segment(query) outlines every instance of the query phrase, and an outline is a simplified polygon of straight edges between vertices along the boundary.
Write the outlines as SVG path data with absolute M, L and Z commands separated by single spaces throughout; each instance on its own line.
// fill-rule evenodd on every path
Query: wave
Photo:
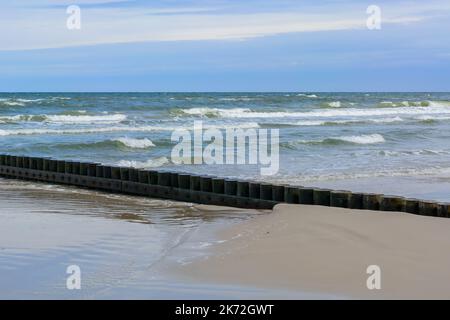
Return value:
M 117 163 L 118 166 L 129 167 L 144 169 L 147 168 L 159 167 L 169 163 L 169 159 L 168 158 L 163 156 L 164 157 L 160 157 L 144 161 L 130 160 L 122 160 Z
M 227 113 L 232 113 L 238 115 L 242 113 L 251 112 L 251 109 L 247 108 L 220 109 L 220 108 L 197 107 L 199 108 L 179 109 L 171 110 L 170 113 L 177 115 L 182 115 L 197 116 L 214 118 L 217 117 L 223 117 Z
M 337 120 L 323 121 L 317 120 L 319 121 L 309 120 L 300 121 L 293 123 L 283 123 L 283 125 L 306 126 L 330 126 L 350 124 L 354 124 L 377 123 L 381 123 L 379 124 L 388 123 L 392 123 L 401 122 L 405 121 L 401 118 L 399 117 L 396 117 L 392 118 L 381 118 L 377 119 L 359 120 L 347 119 L 349 120 Z
M 450 120 L 450 116 L 431 116 L 425 115 L 423 116 L 419 116 L 415 118 L 415 119 L 425 123 L 433 123 L 439 121 L 441 121 Z
M 69 97 L 62 97 L 56 96 L 58 97 L 53 97 L 50 99 L 55 100 L 71 100 L 71 98 Z
M 388 157 L 390 156 L 394 157 L 403 156 L 412 156 L 410 155 L 419 156 L 435 156 L 446 155 L 450 155 L 450 151 L 446 150 L 439 150 L 424 149 L 420 150 L 405 150 L 401 151 L 389 150 L 383 150 L 378 152 L 379 155 Z
M 17 101 L 26 103 L 31 102 L 36 102 L 48 100 L 46 99 L 41 98 L 35 99 L 25 99 L 19 98 L 15 100 Z
M 68 150 L 85 150 L 90 149 L 98 151 L 98 150 L 103 149 L 145 149 L 150 147 L 154 147 L 155 145 L 152 141 L 146 138 L 141 139 L 137 139 L 125 137 L 117 138 L 106 140 L 89 142 L 75 143 L 44 144 L 37 145 L 40 151 L 46 150 L 50 152 L 54 149 L 61 150 L 61 149 Z
M 8 122 L 45 122 L 49 123 L 70 124 L 93 124 L 104 123 L 106 124 L 119 123 L 127 119 L 127 116 L 122 114 L 104 115 L 79 115 L 83 113 L 82 111 L 75 111 L 73 115 L 69 114 L 61 115 L 22 115 L 8 116 L 0 117 L 0 120 Z
M 298 182 L 298 181 L 309 182 L 319 181 L 336 180 L 347 180 L 371 178 L 381 177 L 426 176 L 436 176 L 441 177 L 450 175 L 450 167 L 434 166 L 436 167 L 418 168 L 398 168 L 394 170 L 374 170 L 361 172 L 343 173 L 334 173 L 318 175 L 304 175 L 292 177 L 288 177 L 283 183 L 289 183 L 290 180 Z
M 337 122 L 318 121 L 311 120 L 307 120 L 303 121 L 299 121 L 295 123 L 286 123 L 283 125 L 290 125 L 307 126 L 318 126 L 331 125 L 335 123 L 337 124 Z
M 222 101 L 251 101 L 256 100 L 255 98 L 243 97 L 239 97 L 235 98 L 220 98 L 217 100 Z
M 123 127 L 103 127 L 91 128 L 69 129 L 53 129 L 47 128 L 43 129 L 39 128 L 31 129 L 20 129 L 6 130 L 0 129 L 0 136 L 23 135 L 34 135 L 57 134 L 84 134 L 95 133 L 118 132 L 141 132 L 164 131 L 172 131 L 180 129 L 192 130 L 193 126 L 180 127 L 182 126 L 154 126 L 132 127 L 121 126 Z M 203 125 L 203 129 L 225 129 L 229 128 L 236 129 L 242 129 L 259 128 L 258 123 L 247 123 L 224 125 Z
M 124 137 L 120 138 L 114 139 L 111 141 L 117 142 L 121 144 L 126 147 L 131 148 L 140 149 L 144 149 L 155 146 L 153 142 L 147 138 L 139 139 Z
M 450 114 L 450 104 L 434 102 L 427 107 L 409 107 L 387 108 L 368 108 L 364 109 L 358 108 L 349 108 L 343 109 L 333 108 L 333 110 L 325 110 L 298 112 L 299 111 L 254 111 L 248 108 L 235 108 L 231 109 L 211 108 L 203 108 L 177 109 L 177 115 L 188 115 L 214 117 L 233 118 L 319 118 L 342 117 L 360 117 L 383 116 L 418 115 L 441 114 Z
M 25 103 L 23 102 L 15 101 L 11 101 L 5 100 L 7 101 L 0 101 L 0 105 L 11 106 L 25 106 Z
M 327 103 L 328 108 L 329 107 L 336 108 L 340 108 L 342 104 L 341 103 L 340 101 L 334 101 Z
M 385 142 L 385 140 L 383 136 L 379 134 L 373 134 L 371 135 L 348 136 L 344 136 L 338 137 L 333 139 L 356 144 L 376 144 Z
M 345 136 L 327 138 L 320 140 L 300 140 L 291 142 L 281 143 L 281 146 L 290 149 L 296 149 L 300 145 L 331 145 L 329 146 L 344 144 L 357 144 L 361 145 L 376 144 L 384 143 L 386 140 L 382 135 L 378 134 L 373 134 L 369 135 Z
M 71 100 L 71 98 L 69 97 L 54 96 L 56 97 L 38 98 L 31 99 L 29 98 L 0 98 L 0 103 L 14 103 L 16 102 L 24 104 L 25 103 L 41 102 L 46 101 L 65 100 Z
M 40 103 L 45 101 L 49 101 L 49 99 L 39 98 L 35 99 L 15 98 L 7 98 L 5 99 L 0 99 L 0 106 L 26 106 L 26 104 L 31 103 Z
M 403 122 L 404 120 L 400 117 L 396 117 L 392 118 L 388 118 L 372 119 L 368 120 L 369 122 L 378 123 L 388 123 Z
M 24 122 L 41 122 L 45 121 L 45 116 L 37 115 L 17 115 L 13 116 L 4 116 L 0 117 L 0 120 L 7 123 Z
M 70 111 L 65 111 L 60 114 L 63 115 L 70 115 L 74 116 L 79 115 L 84 115 L 88 113 L 87 110 L 68 110 Z
M 431 101 L 426 100 L 424 101 L 400 101 L 396 102 L 390 101 L 383 101 L 378 104 L 379 107 L 427 107 L 432 105 L 434 103 Z
M 45 115 L 45 122 L 59 123 L 80 124 L 103 123 L 118 123 L 126 120 L 127 116 L 123 114 L 115 114 L 111 115 L 92 115 L 94 116 L 88 115 Z
M 318 98 L 319 97 L 315 94 L 307 94 L 301 93 L 296 95 L 300 97 L 314 98 Z

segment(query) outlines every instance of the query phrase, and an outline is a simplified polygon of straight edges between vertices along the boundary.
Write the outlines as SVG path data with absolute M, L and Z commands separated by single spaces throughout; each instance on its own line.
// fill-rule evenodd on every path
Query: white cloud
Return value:
M 344 14 L 338 13 L 326 13 L 322 15 L 293 12 L 254 13 L 238 14 L 209 12 L 215 8 L 170 8 L 101 8 L 81 8 L 82 30 L 67 30 L 66 25 L 66 20 L 68 16 L 63 9 L 31 9 L 22 8 L 11 11 L 0 13 L 0 30 L 9 31 L 0 33 L 0 50 L 22 50 L 102 44 L 159 41 L 238 40 L 291 33 L 361 29 L 365 28 L 367 15 L 364 10 Z M 394 24 L 418 22 L 422 20 L 423 16 L 406 14 L 392 15 L 383 11 L 383 24 Z M 85 3 L 102 2 L 101 0 L 93 1 L 84 0 Z

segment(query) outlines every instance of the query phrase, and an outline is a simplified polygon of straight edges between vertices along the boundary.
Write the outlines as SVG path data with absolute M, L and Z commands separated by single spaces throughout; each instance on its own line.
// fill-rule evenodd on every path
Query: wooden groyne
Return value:
M 0 176 L 10 178 L 44 182 L 68 185 L 111 192 L 204 204 L 259 209 L 272 209 L 275 204 L 283 203 L 319 205 L 364 210 L 398 211 L 427 216 L 444 217 L 450 218 L 450 204 L 377 194 L 314 188 L 300 186 L 282 185 L 253 181 L 236 180 L 210 176 L 203 176 L 186 173 L 151 170 L 144 170 L 128 167 L 107 166 L 100 164 L 35 157 L 7 155 L 0 155 Z

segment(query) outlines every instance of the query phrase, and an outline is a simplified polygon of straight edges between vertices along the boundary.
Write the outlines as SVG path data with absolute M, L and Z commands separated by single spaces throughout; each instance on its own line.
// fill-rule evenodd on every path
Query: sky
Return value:
M 121 92 L 138 91 L 151 92 L 174 91 L 303 91 L 450 91 L 450 0 L 431 1 L 326 0 L 320 1 L 284 0 L 74 0 L 34 0 L 20 1 L 0 0 L 0 92 L 58 92 L 81 91 Z M 380 8 L 380 29 L 367 28 L 367 20 L 374 13 L 366 11 L 371 4 Z M 66 9 L 75 4 L 80 10 L 80 29 L 67 28 L 67 22 L 75 16 Z

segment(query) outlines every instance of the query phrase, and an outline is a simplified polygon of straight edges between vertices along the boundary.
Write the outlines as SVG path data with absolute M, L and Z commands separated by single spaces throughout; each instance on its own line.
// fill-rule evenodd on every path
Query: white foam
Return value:
M 376 144 L 386 142 L 383 136 L 379 134 L 372 134 L 370 135 L 365 135 L 343 136 L 325 138 L 321 140 L 303 140 L 291 141 L 286 144 L 289 146 L 295 147 L 298 144 L 311 144 L 315 145 L 320 144 L 329 144 L 333 142 L 338 141 L 356 144 L 361 144 L 365 145 L 370 144 Z
M 437 121 L 450 120 L 450 116 L 436 116 L 422 115 L 424 116 L 419 116 L 415 118 L 416 120 L 425 121 L 435 120 Z
M 158 158 L 150 159 L 146 161 L 126 160 L 122 160 L 117 163 L 118 166 L 130 167 L 137 168 L 146 168 L 159 167 L 169 163 L 169 159 L 166 157 L 160 157 Z
M 254 100 L 253 98 L 245 97 L 240 97 L 236 98 L 221 98 L 218 100 L 223 101 L 250 101 Z
M 150 140 L 146 138 L 142 139 L 137 139 L 125 137 L 122 137 L 117 139 L 113 139 L 113 141 L 116 141 L 121 143 L 127 147 L 132 148 L 140 149 L 144 149 L 155 146 L 154 143 Z
M 22 102 L 14 101 L 2 101 L 1 103 L 8 106 L 24 106 L 26 105 Z
M 385 142 L 385 140 L 383 136 L 379 134 L 370 134 L 372 135 L 368 135 L 348 136 L 344 136 L 333 138 L 334 139 L 352 143 L 359 144 L 376 144 Z
M 52 99 L 59 100 L 71 100 L 71 98 L 69 97 L 52 97 Z
M 386 118 L 372 119 L 368 120 L 371 122 L 378 123 L 387 123 L 400 122 L 405 121 L 402 118 L 397 116 L 398 117 L 390 118 Z
M 441 149 L 437 150 L 429 149 L 422 149 L 420 150 L 402 150 L 398 151 L 392 150 L 384 150 L 379 152 L 380 155 L 387 156 L 391 156 L 395 157 L 402 156 L 412 156 L 410 155 L 419 156 L 424 156 L 449 155 L 450 151 Z
M 348 173 L 334 173 L 319 175 L 303 175 L 300 177 L 292 177 L 286 180 L 295 179 L 295 181 L 306 181 L 310 182 L 315 181 L 338 180 L 362 179 L 366 178 L 383 177 L 392 177 L 415 176 L 437 176 L 441 177 L 450 175 L 450 167 L 429 167 L 425 168 L 397 168 L 393 170 L 388 169 L 384 170 L 369 171 Z
M 57 134 L 80 134 L 93 133 L 116 132 L 141 132 L 164 131 L 173 131 L 179 129 L 193 130 L 193 126 L 189 127 L 190 126 L 181 127 L 183 126 L 152 126 L 134 127 L 121 126 L 117 127 L 103 127 L 91 128 L 69 129 L 52 129 L 48 128 L 42 129 L 38 128 L 34 129 L 20 129 L 6 130 L 0 129 L 0 136 L 21 135 Z M 203 128 L 208 129 L 212 128 L 217 129 L 225 129 L 229 128 L 234 129 L 241 129 L 258 128 L 259 126 L 257 123 L 251 122 L 249 123 L 223 125 L 204 125 Z
M 341 106 L 341 102 L 339 101 L 332 101 L 334 102 L 329 102 L 327 105 L 330 107 L 336 108 L 340 108 Z
M 26 102 L 24 103 L 31 102 L 37 102 L 47 100 L 45 99 L 15 99 L 20 102 Z
M 4 116 L 0 117 L 1 120 L 4 121 L 32 121 L 30 120 L 34 117 L 31 115 L 16 115 L 14 116 Z
M 321 126 L 327 124 L 327 122 L 325 121 L 316 121 L 310 120 L 312 121 L 305 120 L 307 121 L 299 121 L 295 123 L 295 125 L 302 126 Z M 288 124 L 290 123 L 285 123 Z
M 118 123 L 127 119 L 127 116 L 122 114 L 116 114 L 112 115 L 98 115 L 94 116 L 88 115 L 20 115 L 8 116 L 0 117 L 0 119 L 8 121 L 14 121 L 45 122 L 49 123 L 70 124 L 107 124 Z M 76 111 L 81 114 L 86 113 L 84 110 Z
M 202 116 L 207 115 L 212 115 L 227 118 L 324 118 L 347 117 L 362 117 L 385 116 L 416 115 L 450 114 L 450 104 L 439 102 L 435 102 L 426 107 L 408 107 L 386 108 L 358 108 L 328 109 L 317 111 L 308 111 L 304 112 L 292 111 L 270 111 L 264 112 L 253 111 L 247 108 L 235 108 L 231 109 L 211 108 L 194 108 L 180 110 L 185 114 Z
M 381 123 L 379 124 L 388 123 L 400 122 L 405 121 L 401 118 L 399 117 L 396 117 L 392 118 L 385 118 L 371 119 L 367 120 L 365 119 L 361 119 L 333 120 L 328 121 L 320 120 L 303 120 L 292 123 L 283 123 L 288 125 L 309 126 L 321 126 L 329 124 L 334 124 L 338 125 L 345 124 L 354 124 L 371 122 L 374 123 Z
M 244 108 L 222 109 L 218 108 L 198 107 L 200 108 L 181 109 L 180 112 L 181 112 L 188 115 L 205 116 L 225 116 L 226 113 L 235 115 L 236 116 L 242 113 L 251 112 L 251 109 L 245 108 Z
M 123 114 L 115 114 L 111 115 L 93 115 L 95 116 L 87 115 L 45 115 L 45 122 L 60 123 L 81 124 L 104 123 L 118 123 L 127 119 L 127 116 Z

